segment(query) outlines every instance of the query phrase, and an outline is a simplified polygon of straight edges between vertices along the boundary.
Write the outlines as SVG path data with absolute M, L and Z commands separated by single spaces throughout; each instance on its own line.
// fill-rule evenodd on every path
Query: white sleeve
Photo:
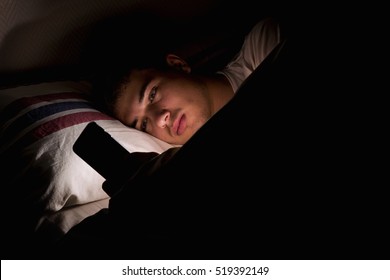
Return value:
M 224 75 L 225 75 L 231 84 L 235 93 L 242 83 L 257 67 L 275 47 L 280 41 L 280 27 L 278 22 L 272 18 L 265 18 L 257 23 L 246 36 L 241 49 L 231 62 L 221 71 L 217 72 Z

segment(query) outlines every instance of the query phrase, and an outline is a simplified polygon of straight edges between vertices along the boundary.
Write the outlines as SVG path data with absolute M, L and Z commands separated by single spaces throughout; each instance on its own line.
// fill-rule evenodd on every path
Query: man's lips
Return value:
M 181 135 L 185 130 L 186 126 L 186 118 L 184 114 L 183 114 L 175 121 L 173 126 L 173 130 L 177 135 Z

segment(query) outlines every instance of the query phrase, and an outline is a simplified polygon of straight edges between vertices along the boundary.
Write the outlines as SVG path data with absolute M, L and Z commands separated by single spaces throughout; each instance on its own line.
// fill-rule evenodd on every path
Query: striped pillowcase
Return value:
M 97 110 L 90 101 L 89 88 L 88 84 L 73 82 L 55 82 L 19 87 L 0 91 L 0 162 L 6 178 L 2 178 L 9 190 L 14 190 L 19 193 L 10 193 L 28 205 L 39 205 L 43 209 L 49 211 L 57 211 L 65 207 L 83 204 L 109 197 L 101 188 L 104 179 L 97 172 L 73 152 L 73 145 L 82 131 L 89 122 L 95 121 L 109 133 L 130 152 L 155 152 L 160 153 L 173 146 L 140 131 L 125 126 L 117 120 Z
M 82 93 L 67 92 L 65 93 L 45 94 L 36 96 L 20 98 L 9 104 L 0 114 L 0 121 L 3 125 L 1 129 L 1 147 L 0 154 L 11 148 L 17 150 L 30 145 L 36 141 L 57 131 L 78 124 L 92 121 L 112 119 L 111 117 L 100 112 L 93 108 L 86 95 Z

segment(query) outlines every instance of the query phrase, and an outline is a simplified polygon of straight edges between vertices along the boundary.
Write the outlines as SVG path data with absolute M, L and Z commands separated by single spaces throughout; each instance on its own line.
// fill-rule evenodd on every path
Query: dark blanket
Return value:
M 343 128 L 344 115 L 325 90 L 324 79 L 315 71 L 322 67 L 315 49 L 291 39 L 281 43 L 242 86 L 233 99 L 215 115 L 183 147 L 162 154 L 151 161 L 111 199 L 109 208 L 89 217 L 71 230 L 54 250 L 62 256 L 68 251 L 78 258 L 119 259 L 303 259 L 347 259 L 366 258 L 368 251 L 376 250 L 371 246 L 376 242 L 363 226 L 357 202 L 349 199 L 353 183 L 359 170 L 349 140 L 349 135 Z M 356 238 L 360 241 L 357 247 Z

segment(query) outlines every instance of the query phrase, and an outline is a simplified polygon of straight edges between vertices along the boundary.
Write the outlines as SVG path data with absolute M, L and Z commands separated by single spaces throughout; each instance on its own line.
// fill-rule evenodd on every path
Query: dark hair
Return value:
M 98 109 L 110 115 L 113 115 L 116 101 L 119 97 L 120 90 L 127 81 L 131 71 L 131 69 L 128 71 L 122 70 L 118 69 L 112 69 L 112 71 L 104 73 L 100 73 L 95 76 L 92 81 L 92 97 Z
M 173 44 L 170 39 L 171 33 L 169 26 L 159 22 L 159 19 L 146 14 L 138 14 L 137 16 L 120 18 L 101 23 L 92 34 L 90 41 L 90 46 L 88 52 L 88 62 L 91 68 L 92 73 L 91 78 L 93 98 L 100 110 L 110 115 L 113 115 L 115 104 L 122 87 L 128 81 L 133 69 L 142 69 L 153 68 L 158 69 L 166 67 L 165 57 L 169 49 L 171 49 Z M 148 21 L 155 20 L 154 24 L 144 26 L 140 24 L 147 19 Z
M 116 102 L 119 97 L 123 87 L 125 85 L 131 80 L 131 72 L 135 69 L 139 70 L 152 68 L 155 69 L 164 69 L 168 66 L 165 61 L 165 52 L 159 52 L 156 50 L 150 50 L 150 53 L 144 53 L 145 49 L 141 52 L 134 52 L 134 56 L 132 58 L 128 59 L 123 58 L 120 62 L 106 65 L 104 69 L 95 74 L 92 80 L 92 97 L 99 109 L 110 115 L 113 115 Z

